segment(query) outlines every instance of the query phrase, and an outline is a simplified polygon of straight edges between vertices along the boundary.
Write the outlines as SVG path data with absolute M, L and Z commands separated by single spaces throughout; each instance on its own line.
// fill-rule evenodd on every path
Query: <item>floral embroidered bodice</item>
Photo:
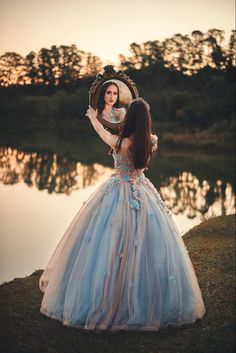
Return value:
M 132 151 L 129 151 L 124 154 L 117 153 L 113 150 L 114 168 L 114 173 L 112 174 L 106 187 L 107 191 L 109 190 L 119 183 L 129 183 L 131 187 L 131 193 L 132 195 L 129 200 L 130 207 L 134 209 L 140 209 L 141 204 L 140 203 L 140 194 L 137 187 L 138 183 L 145 180 L 145 176 L 143 172 L 146 168 L 140 169 L 135 169 L 133 161 L 133 155 Z
M 132 151 L 126 154 L 118 154 L 115 152 L 113 152 L 114 166 L 114 172 L 109 179 L 104 185 L 105 193 L 107 193 L 114 188 L 117 184 L 124 183 L 128 183 L 131 188 L 131 196 L 129 199 L 129 206 L 133 209 L 139 210 L 141 207 L 141 201 L 139 187 L 140 184 L 144 184 L 147 188 L 151 190 L 153 194 L 153 197 L 167 214 L 167 215 L 172 216 L 172 212 L 168 209 L 157 190 L 154 186 L 150 181 L 144 174 L 145 168 L 141 169 L 136 169 L 134 168 Z
M 115 174 L 123 178 L 130 179 L 134 180 L 143 175 L 145 168 L 139 169 L 135 169 L 133 162 L 134 158 L 133 159 L 133 154 L 131 150 L 130 150 L 125 153 L 121 154 L 119 152 L 119 154 L 114 151 L 113 152 L 114 166 L 115 170 Z M 151 140 L 153 151 L 156 150 L 157 146 L 157 139 L 158 139 L 157 135 L 151 135 Z
M 110 113 L 106 113 L 104 110 L 101 115 L 102 117 L 103 118 L 108 121 L 114 123 L 119 123 L 121 121 L 119 116 L 119 112 L 122 112 L 124 115 L 126 111 L 125 108 L 115 108 L 113 107 Z
M 113 154 L 114 164 L 115 171 L 114 174 L 123 178 L 130 179 L 135 179 L 141 175 L 145 169 L 146 168 L 140 169 L 135 169 L 133 162 L 133 154 L 130 150 L 125 154 L 117 154 L 114 150 Z
M 105 193 L 109 192 L 112 189 L 118 184 L 123 183 L 128 183 L 131 187 L 131 196 L 129 199 L 129 204 L 132 209 L 140 210 L 141 203 L 139 187 L 140 183 L 145 184 L 147 188 L 151 190 L 153 194 L 153 198 L 156 200 L 166 213 L 170 216 L 172 215 L 171 211 L 167 208 L 159 193 L 149 179 L 145 177 L 144 172 L 145 168 L 141 169 L 135 169 L 133 161 L 133 154 L 131 150 L 125 153 L 117 153 L 113 150 L 114 168 L 114 172 L 109 179 L 104 185 Z M 157 141 L 158 137 L 154 134 L 152 141 L 153 150 L 156 150 L 157 146 Z
M 114 168 L 114 172 L 112 175 L 108 184 L 108 190 L 118 183 L 128 182 L 131 187 L 132 198 L 131 196 L 129 200 L 130 207 L 136 209 L 140 209 L 140 197 L 139 192 L 137 188 L 137 182 L 141 181 L 141 179 L 145 180 L 145 176 L 143 172 L 145 169 L 135 169 L 133 162 L 133 155 L 131 151 L 130 151 L 125 154 L 118 154 L 113 150 Z

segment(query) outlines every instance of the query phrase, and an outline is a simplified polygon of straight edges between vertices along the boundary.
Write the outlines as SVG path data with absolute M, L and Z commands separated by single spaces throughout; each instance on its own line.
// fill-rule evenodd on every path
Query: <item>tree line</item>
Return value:
M 183 134 L 203 132 L 202 141 L 221 145 L 232 144 L 235 138 L 235 73 L 236 69 L 235 48 L 235 37 L 236 31 L 232 31 L 227 47 L 222 45 L 222 31 L 217 30 L 211 30 L 202 35 L 194 31 L 189 38 L 198 37 L 200 45 L 190 46 L 191 50 L 186 50 L 189 59 L 188 66 L 184 65 L 187 61 L 180 60 L 180 53 L 184 58 L 183 47 L 179 44 L 179 56 L 174 55 L 177 37 L 180 42 L 180 35 L 176 35 L 170 40 L 162 42 L 162 48 L 169 48 L 169 61 L 163 58 L 168 52 L 159 50 L 153 48 L 161 47 L 161 43 L 148 42 L 140 45 L 135 43 L 131 44 L 133 51 L 131 56 L 126 58 L 122 56 L 120 66 L 135 83 L 140 96 L 144 97 L 150 104 L 153 122 L 160 136 L 165 136 L 169 133 Z M 88 92 L 97 73 L 102 71 L 103 65 L 99 58 L 87 53 L 83 53 L 74 48 L 72 52 L 70 47 L 61 47 L 60 56 L 56 58 L 57 65 L 52 66 L 43 64 L 43 58 L 47 57 L 48 63 L 52 61 L 51 51 L 39 51 L 41 66 L 38 72 L 36 66 L 29 66 L 29 70 L 24 79 L 31 73 L 32 80 L 24 84 L 0 85 L 0 130 L 6 137 L 14 131 L 18 137 L 20 131 L 24 131 L 28 129 L 61 130 L 67 129 L 69 134 L 74 130 L 91 130 L 85 116 L 88 104 Z M 206 38 L 211 45 L 200 49 Z M 78 53 L 82 54 L 79 62 L 76 58 Z M 194 47 L 195 59 L 190 54 Z M 214 36 L 215 40 L 209 40 L 210 34 Z M 54 54 L 58 52 L 59 48 L 54 47 Z M 83 66 L 84 61 L 88 64 Z
M 6 87 L 12 85 L 48 85 L 63 86 L 72 84 L 82 77 L 94 76 L 98 72 L 102 70 L 103 64 L 99 57 L 96 56 L 91 53 L 80 50 L 74 44 L 70 46 L 61 45 L 58 47 L 54 45 L 49 49 L 43 48 L 37 53 L 32 51 L 24 57 L 14 52 L 7 52 L 0 57 L 0 86 Z
M 226 71 L 236 66 L 236 31 L 232 30 L 228 43 L 225 44 L 225 31 L 218 29 L 211 29 L 204 33 L 198 30 L 194 30 L 190 35 L 175 34 L 175 35 L 162 41 L 156 40 L 143 43 L 130 43 L 130 49 L 131 55 L 127 57 L 122 54 L 119 55 L 119 69 L 124 70 L 138 70 L 150 67 L 166 68 L 172 71 L 179 71 L 186 75 L 190 76 L 197 73 L 205 67 L 210 67 L 217 70 Z M 13 85 L 50 86 L 56 86 L 63 87 L 77 84 L 82 78 L 93 77 L 102 70 L 103 66 L 102 60 L 96 56 L 78 49 L 75 44 L 68 46 L 62 45 L 58 47 L 54 45 L 49 49 L 43 48 L 37 53 L 32 51 L 24 57 L 14 52 L 7 52 L 0 56 L 0 86 L 5 87 Z
M 215 29 L 211 29 L 204 33 L 198 30 L 193 31 L 190 35 L 175 34 L 174 36 L 163 41 L 148 41 L 142 44 L 133 43 L 130 45 L 131 57 L 126 57 L 120 54 L 120 67 L 123 69 L 140 69 L 154 65 L 163 66 L 173 71 L 180 71 L 187 75 L 191 75 L 198 72 L 203 68 L 207 66 L 215 69 L 224 71 L 229 67 L 236 65 L 236 59 L 235 55 L 236 51 L 236 31 L 232 29 L 229 42 L 225 44 L 225 33 L 223 30 Z

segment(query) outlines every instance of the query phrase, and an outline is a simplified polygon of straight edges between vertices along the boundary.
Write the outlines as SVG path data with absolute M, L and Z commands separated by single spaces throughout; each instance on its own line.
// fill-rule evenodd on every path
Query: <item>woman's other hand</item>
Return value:
M 117 115 L 120 121 L 124 121 L 125 120 L 126 110 L 126 109 L 122 107 L 123 108 L 117 108 Z
M 99 110 L 94 110 L 90 105 L 87 111 L 86 116 L 91 120 L 95 119 L 97 116 L 97 111 Z
M 152 152 L 156 151 L 158 147 L 158 137 L 155 133 L 154 135 L 152 134 L 151 133 L 152 148 Z

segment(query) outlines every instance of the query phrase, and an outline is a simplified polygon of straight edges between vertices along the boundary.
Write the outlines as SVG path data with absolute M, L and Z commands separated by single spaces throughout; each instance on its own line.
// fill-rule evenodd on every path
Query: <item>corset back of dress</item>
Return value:
M 123 178 L 126 176 L 132 179 L 135 179 L 141 175 L 142 175 L 145 168 L 141 169 L 135 169 L 134 164 L 133 152 L 129 151 L 125 153 L 119 153 L 119 154 L 114 151 L 113 152 L 114 166 L 115 170 L 115 174 Z
M 113 149 L 113 157 L 114 161 L 115 175 L 122 178 L 122 179 L 133 180 L 137 180 L 140 176 L 144 178 L 144 173 L 143 173 L 146 168 L 139 169 L 135 169 L 134 162 L 134 156 L 131 148 L 124 153 L 116 153 Z M 156 150 L 157 148 L 157 142 L 158 138 L 157 135 L 151 135 L 152 152 Z

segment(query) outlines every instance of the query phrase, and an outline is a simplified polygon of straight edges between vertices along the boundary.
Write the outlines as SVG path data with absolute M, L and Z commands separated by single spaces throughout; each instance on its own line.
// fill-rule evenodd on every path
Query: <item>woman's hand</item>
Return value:
M 151 138 L 154 143 L 157 143 L 158 141 L 158 136 L 155 134 L 151 134 Z
M 94 110 L 90 105 L 87 111 L 86 116 L 91 120 L 95 119 L 97 115 L 97 111 L 99 110 Z
M 158 147 L 158 137 L 155 133 L 154 135 L 152 134 L 151 133 L 152 148 L 152 152 L 156 151 Z
M 125 119 L 126 112 L 125 108 L 117 108 L 117 115 L 120 121 L 124 121 Z
M 92 125 L 95 130 L 105 143 L 106 143 L 113 149 L 114 149 L 117 143 L 119 136 L 115 135 L 113 135 L 108 131 L 107 131 L 96 117 L 97 117 L 97 114 L 98 110 L 94 110 L 90 105 L 86 113 L 86 115 L 90 120 Z

